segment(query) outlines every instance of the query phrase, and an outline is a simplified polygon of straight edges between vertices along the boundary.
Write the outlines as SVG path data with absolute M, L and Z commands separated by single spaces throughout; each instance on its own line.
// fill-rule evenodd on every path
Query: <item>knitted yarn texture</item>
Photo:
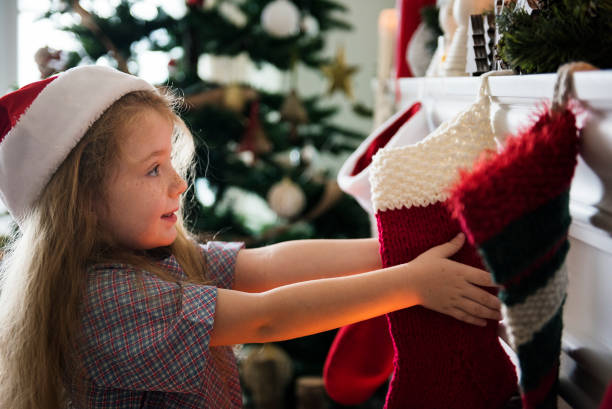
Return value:
M 566 109 L 559 113 L 543 112 L 531 127 L 510 138 L 502 152 L 479 163 L 471 173 L 464 174 L 460 183 L 454 188 L 450 203 L 470 242 L 477 246 L 486 266 L 492 273 L 495 282 L 502 285 L 499 296 L 503 304 L 503 313 L 508 324 L 510 339 L 518 356 L 521 373 L 520 385 L 524 408 L 556 408 L 557 402 L 559 361 L 561 342 L 563 305 L 566 297 L 567 275 L 564 263 L 569 247 L 567 236 L 571 219 L 569 212 L 569 189 L 577 161 L 579 142 L 576 119 L 571 110 Z
M 323 373 L 324 385 L 329 396 L 336 402 L 346 405 L 357 405 L 369 399 L 381 385 L 387 381 L 393 370 L 394 349 L 389 332 L 387 319 L 385 315 L 359 322 L 340 328 L 337 333 L 327 355 Z M 400 110 L 372 132 L 344 163 L 338 174 L 338 183 L 341 189 L 355 198 L 366 211 L 374 218 L 371 200 L 371 190 L 369 180 L 369 167 L 373 157 L 378 150 L 384 147 L 401 146 L 415 143 L 427 136 L 430 132 L 425 111 L 419 101 Z
M 382 261 L 385 267 L 410 261 L 429 248 L 447 241 L 460 232 L 460 227 L 447 208 L 449 189 L 459 178 L 459 169 L 470 168 L 478 157 L 497 148 L 490 121 L 489 98 L 486 94 L 486 80 L 484 79 L 477 101 L 470 107 L 439 127 L 422 141 L 413 145 L 396 148 L 383 148 L 374 156 L 370 171 L 373 204 L 377 221 Z M 385 409 L 413 408 L 430 409 L 450 408 L 459 409 L 489 409 L 502 407 L 517 388 L 515 369 L 499 342 L 497 334 L 498 323 L 490 320 L 485 327 L 474 326 L 420 306 L 410 308 L 387 314 L 395 350 L 394 370 L 386 400 Z M 452 258 L 463 263 L 482 268 L 481 258 L 467 241 L 464 247 Z

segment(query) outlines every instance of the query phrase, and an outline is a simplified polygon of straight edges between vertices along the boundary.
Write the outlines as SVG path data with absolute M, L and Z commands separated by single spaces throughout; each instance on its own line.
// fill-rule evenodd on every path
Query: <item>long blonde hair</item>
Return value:
M 118 251 L 104 234 L 100 234 L 94 203 L 102 197 L 105 179 L 117 156 L 121 132 L 125 124 L 145 110 L 152 109 L 171 119 L 175 123 L 173 139 L 181 146 L 172 157 L 179 172 L 188 170 L 193 159 L 193 140 L 185 125 L 174 112 L 172 98 L 153 92 L 139 91 L 125 95 L 111 106 L 92 126 L 55 173 L 31 210 L 20 222 L 20 230 L 7 250 L 1 265 L 0 322 L 0 409 L 59 408 L 66 406 L 64 382 L 75 358 L 72 354 L 80 326 L 79 308 L 86 282 L 86 270 L 89 265 L 108 259 L 121 259 L 132 264 L 150 266 L 154 264 L 145 254 L 133 254 Z M 178 235 L 170 250 L 192 282 L 206 283 L 205 262 L 179 221 L 177 225 Z M 168 280 L 174 279 L 162 270 L 153 268 L 153 272 Z

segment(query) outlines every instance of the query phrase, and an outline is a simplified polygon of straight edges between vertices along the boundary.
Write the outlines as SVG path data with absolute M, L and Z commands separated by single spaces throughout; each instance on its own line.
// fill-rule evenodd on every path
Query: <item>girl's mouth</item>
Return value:
M 176 222 L 177 220 L 177 216 L 173 213 L 175 212 L 171 212 L 162 215 L 162 219 L 163 219 L 170 222 Z

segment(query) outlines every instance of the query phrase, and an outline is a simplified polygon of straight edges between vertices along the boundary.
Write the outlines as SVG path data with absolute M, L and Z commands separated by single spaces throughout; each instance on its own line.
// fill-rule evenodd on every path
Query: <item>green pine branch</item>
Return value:
M 500 57 L 514 69 L 524 73 L 537 73 L 556 72 L 559 66 L 569 61 L 583 61 L 588 62 L 600 68 L 612 68 L 612 0 L 558 0 L 550 3 L 549 7 L 531 15 L 522 10 L 515 10 L 511 7 L 506 7 L 498 20 L 501 37 L 498 47 Z

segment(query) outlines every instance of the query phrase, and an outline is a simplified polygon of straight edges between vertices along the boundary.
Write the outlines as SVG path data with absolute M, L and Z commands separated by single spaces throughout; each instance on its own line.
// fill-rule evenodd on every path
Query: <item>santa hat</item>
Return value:
M 58 75 L 25 86 L 0 98 L 0 197 L 14 218 L 20 220 L 31 207 L 56 170 L 94 122 L 116 101 L 125 94 L 141 90 L 156 90 L 153 86 L 144 80 L 108 67 L 96 66 L 83 66 L 70 69 Z

